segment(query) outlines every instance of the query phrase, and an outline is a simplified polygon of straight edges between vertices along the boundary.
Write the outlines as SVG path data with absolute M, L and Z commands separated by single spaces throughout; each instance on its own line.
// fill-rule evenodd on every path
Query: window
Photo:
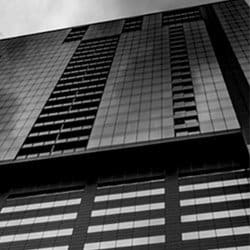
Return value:
M 67 206 L 76 205 L 81 203 L 81 198 L 78 198 L 76 199 L 62 200 L 49 202 L 45 202 L 30 204 L 13 206 L 5 207 L 3 207 L 0 213 L 11 213 L 25 211 L 37 210 L 51 208 L 56 207 L 60 207 Z
M 35 157 L 65 153 L 69 153 L 86 150 L 99 105 L 104 89 L 119 38 L 117 35 L 111 37 L 88 40 L 82 40 L 73 55 L 40 114 L 35 123 L 18 154 L 17 158 L 26 159 L 24 158 Z M 86 30 L 86 27 L 78 27 L 73 29 L 65 41 L 66 42 L 81 39 Z
M 56 246 L 58 247 L 55 246 L 53 247 L 42 248 L 30 249 L 33 250 L 68 250 L 69 248 L 69 246 Z
M 192 232 L 182 233 L 182 240 L 194 240 L 199 239 L 212 238 L 228 236 L 239 235 L 250 234 L 250 226 L 241 226 L 243 227 L 224 228 L 217 229 L 207 230 Z
M 193 87 L 190 69 L 188 58 L 188 54 L 186 46 L 185 35 L 184 30 L 182 25 L 175 26 L 169 26 L 169 35 L 171 70 L 171 77 L 173 102 L 174 122 L 174 128 L 176 137 L 197 134 L 200 132 L 199 126 L 198 113 L 197 113 Z M 162 18 L 165 18 L 164 14 Z M 181 60 L 181 64 L 179 63 Z
M 189 22 L 194 21 L 201 19 L 202 19 L 200 12 L 198 8 L 190 8 L 186 10 L 180 10 L 164 12 L 162 15 L 162 25 L 169 25 L 179 23 Z
M 119 214 L 137 212 L 147 211 L 154 210 L 163 209 L 165 208 L 165 204 L 164 202 L 161 202 L 157 203 L 145 204 L 141 205 L 129 206 L 113 208 L 96 210 L 92 211 L 91 216 L 94 217 L 109 215 Z
M 123 239 L 119 240 L 109 241 L 96 242 L 92 243 L 85 243 L 84 248 L 84 250 L 95 250 L 117 248 L 128 247 L 139 246 L 148 245 L 165 243 L 165 235 L 159 235 L 155 236 L 143 237 L 135 238 Z
M 129 32 L 134 31 L 141 30 L 142 26 L 143 18 L 141 15 L 140 17 L 130 18 L 125 20 L 124 26 L 123 28 L 123 32 Z
M 45 216 L 35 217 L 25 218 L 13 220 L 0 221 L 0 228 L 16 226 L 28 225 L 32 224 L 45 223 L 50 222 L 63 221 L 76 219 L 77 215 L 77 213 L 64 213 L 66 214 L 61 214 Z
M 109 201 L 114 200 L 127 199 L 132 198 L 149 196 L 160 195 L 165 194 L 165 189 L 163 188 L 157 188 L 153 189 L 145 190 L 131 192 L 127 192 L 114 194 L 104 195 L 96 196 L 95 198 L 95 202 Z
M 133 221 L 122 222 L 116 223 L 99 225 L 89 226 L 88 229 L 88 233 L 101 232 L 108 231 L 112 231 L 128 229 L 137 228 L 156 226 L 165 225 L 165 218 L 158 218 L 156 219 L 152 219 Z
M 65 37 L 64 43 L 66 42 L 70 42 L 80 40 L 82 39 L 88 28 L 88 26 L 84 26 L 82 27 L 78 27 L 72 28 L 70 32 L 66 38 Z
M 188 206 L 204 204 L 215 203 L 239 200 L 250 199 L 250 192 L 246 192 L 244 193 L 232 194 L 228 194 L 215 196 L 198 198 L 190 199 L 186 199 L 180 200 L 180 206 Z
M 72 235 L 73 230 L 72 228 L 68 228 L 66 229 L 56 230 L 44 231 L 31 233 L 27 233 L 21 234 L 11 235 L 1 236 L 0 239 L 0 243 L 5 243 L 19 241 L 31 240 L 36 239 L 40 239 L 57 237 L 68 236 Z

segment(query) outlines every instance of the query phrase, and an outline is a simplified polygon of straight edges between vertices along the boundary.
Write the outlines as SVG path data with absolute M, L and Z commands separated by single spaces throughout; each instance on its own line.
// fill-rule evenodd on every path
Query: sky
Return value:
M 147 13 L 184 7 L 200 4 L 210 3 L 220 1 L 218 0 L 0 0 L 0 39 L 45 31 L 86 24 L 136 15 Z

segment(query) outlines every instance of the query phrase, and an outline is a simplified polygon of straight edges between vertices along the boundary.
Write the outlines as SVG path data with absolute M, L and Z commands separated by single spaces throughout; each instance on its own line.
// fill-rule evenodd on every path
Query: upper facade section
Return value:
M 45 33 L 4 40 L 0 40 L 0 161 L 32 159 L 39 157 L 48 157 L 57 155 L 87 152 L 120 146 L 133 146 L 138 144 L 172 140 L 189 137 L 240 129 L 221 69 L 217 60 L 204 17 L 207 6 L 203 6 L 136 17 Z M 220 8 L 227 5 L 221 3 Z

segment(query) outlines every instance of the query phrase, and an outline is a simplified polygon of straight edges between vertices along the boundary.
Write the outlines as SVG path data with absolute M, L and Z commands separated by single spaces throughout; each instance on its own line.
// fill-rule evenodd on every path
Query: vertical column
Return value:
M 92 208 L 94 201 L 96 190 L 96 184 L 90 184 L 92 185 L 87 185 L 84 191 L 84 194 L 82 198 L 82 202 L 79 211 L 77 219 L 75 224 L 71 242 L 69 250 L 76 250 L 83 249 L 84 244 L 87 236 L 87 232 L 91 214 Z
M 169 27 L 170 54 L 171 60 L 171 68 L 172 88 L 173 100 L 174 122 L 175 136 L 185 136 L 193 134 L 199 134 L 200 132 L 198 117 L 196 106 L 195 98 L 193 88 L 192 78 L 190 70 L 189 61 L 186 45 L 185 36 L 183 28 L 183 25 L 173 25 Z
M 240 43 L 240 41 L 245 39 L 244 37 L 243 30 L 239 30 L 240 34 L 238 34 L 239 38 L 234 44 L 232 41 L 232 36 L 236 34 L 230 34 L 228 29 L 226 26 L 224 18 L 220 12 L 225 8 L 227 12 L 226 5 L 222 5 L 215 5 L 214 7 L 210 6 L 203 9 L 203 13 L 207 30 L 217 59 L 226 85 L 232 102 L 246 142 L 250 147 L 250 127 L 249 123 L 250 111 L 250 104 L 249 106 L 250 98 L 250 91 L 249 82 L 245 74 L 246 72 L 240 63 L 238 55 L 234 49 L 234 45 L 239 47 L 239 52 L 243 47 Z M 237 30 L 237 25 L 243 25 L 238 21 L 239 24 L 236 25 L 236 20 L 231 16 L 230 29 L 235 26 Z M 234 115 L 231 117 L 226 117 L 226 122 L 230 124 L 232 119 Z M 237 129 L 238 125 L 236 121 L 235 126 L 231 126 L 230 129 Z M 245 45 L 246 49 L 250 46 Z M 241 53 L 242 57 L 245 53 Z M 227 37 L 229 32 L 230 37 Z M 231 110 L 231 115 L 233 112 Z M 231 13 L 228 18 L 230 17 Z
M 177 170 L 173 171 L 175 172 L 169 173 L 166 177 L 166 249 L 171 250 L 176 250 L 181 249 L 181 240 L 180 219 L 179 199 L 178 178 Z
M 4 205 L 7 198 L 9 194 L 9 192 L 2 192 L 2 191 L 1 189 L 0 198 L 0 213 L 2 209 L 2 208 Z M 5 229 L 4 228 L 0 228 L 0 236 L 4 231 Z
M 86 150 L 95 119 L 103 93 L 116 50 L 119 39 L 119 35 L 102 38 L 89 40 L 81 42 L 73 55 L 60 79 L 54 89 L 42 110 L 39 116 L 24 143 L 17 157 L 19 159 L 34 157 L 46 156 L 77 152 Z

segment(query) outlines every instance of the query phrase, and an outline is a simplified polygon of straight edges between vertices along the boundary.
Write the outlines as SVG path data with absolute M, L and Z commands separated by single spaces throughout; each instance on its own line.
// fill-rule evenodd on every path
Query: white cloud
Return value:
M 107 20 L 136 15 L 153 11 L 158 11 L 170 9 L 211 2 L 215 2 L 215 0 L 205 0 L 201 1 L 197 0 L 135 0 L 0 0 L 0 31 L 4 37 L 14 36 L 61 28 Z

